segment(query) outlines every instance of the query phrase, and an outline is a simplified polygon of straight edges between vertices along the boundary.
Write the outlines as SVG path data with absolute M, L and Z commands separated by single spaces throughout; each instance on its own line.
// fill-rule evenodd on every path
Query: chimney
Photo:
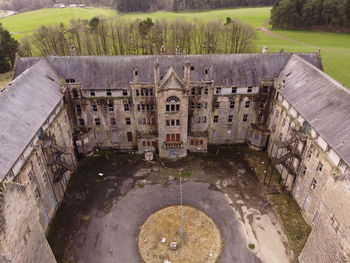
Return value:
M 262 51 L 262 53 L 268 53 L 269 51 L 268 47 L 267 46 L 263 46 Z
M 139 80 L 139 73 L 138 69 L 134 69 L 133 71 L 133 75 L 132 82 L 137 83 Z
M 189 88 L 190 80 L 190 76 L 191 68 L 195 68 L 193 66 L 192 67 L 190 62 L 185 62 L 184 67 L 184 82 L 187 88 L 188 86 Z
M 157 62 L 155 62 L 154 65 L 154 80 L 156 88 L 158 85 L 159 87 L 160 81 L 160 64 Z

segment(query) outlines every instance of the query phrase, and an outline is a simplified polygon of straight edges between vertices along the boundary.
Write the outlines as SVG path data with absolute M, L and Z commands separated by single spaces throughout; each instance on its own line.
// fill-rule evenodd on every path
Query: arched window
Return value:
M 171 96 L 166 99 L 166 111 L 169 112 L 175 112 L 180 110 L 180 99 L 178 97 L 174 96 Z

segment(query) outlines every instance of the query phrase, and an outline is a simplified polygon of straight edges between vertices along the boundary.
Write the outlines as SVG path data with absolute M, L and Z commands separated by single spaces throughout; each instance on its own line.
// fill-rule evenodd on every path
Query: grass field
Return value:
M 0 23 L 2 23 L 4 27 L 12 33 L 16 39 L 19 39 L 25 35 L 30 33 L 35 30 L 44 25 L 56 24 L 63 23 L 68 25 L 71 19 L 90 19 L 95 16 L 108 17 L 112 17 L 116 15 L 116 11 L 111 9 L 99 8 L 64 8 L 60 9 L 52 8 L 47 8 L 18 14 L 8 17 L 0 19 Z
M 326 72 L 341 83 L 350 88 L 350 34 L 331 33 L 325 32 L 297 31 L 277 30 L 261 31 L 260 29 L 265 26 L 269 18 L 271 7 L 263 7 L 261 8 L 242 8 L 195 12 L 165 12 L 163 11 L 151 13 L 135 13 L 123 15 L 123 17 L 133 19 L 150 17 L 154 20 L 159 19 L 193 19 L 195 18 L 206 21 L 217 20 L 219 19 L 224 20 L 227 16 L 231 17 L 238 18 L 256 28 L 258 37 L 257 42 L 257 52 L 260 52 L 262 46 L 268 46 L 271 52 L 276 52 L 283 48 L 287 52 L 314 52 L 320 48 Z M 110 9 L 88 8 L 89 9 L 69 8 L 63 9 L 45 9 L 24 13 L 1 19 L 0 23 L 3 23 L 4 27 L 14 34 L 15 38 L 19 39 L 34 30 L 43 25 L 62 23 L 68 24 L 70 20 L 75 18 L 90 19 L 94 16 L 112 17 L 116 15 L 115 11 Z

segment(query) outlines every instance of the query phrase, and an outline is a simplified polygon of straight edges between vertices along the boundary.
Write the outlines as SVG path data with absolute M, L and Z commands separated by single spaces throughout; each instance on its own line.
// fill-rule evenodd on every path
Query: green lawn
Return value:
M 132 19 L 150 17 L 154 20 L 159 19 L 192 19 L 196 18 L 204 21 L 223 20 L 228 17 L 238 18 L 256 28 L 258 37 L 257 42 L 257 52 L 261 51 L 262 46 L 268 46 L 271 52 L 277 52 L 283 48 L 286 52 L 314 52 L 320 48 L 326 72 L 341 83 L 350 88 L 350 34 L 331 33 L 323 32 L 299 31 L 276 30 L 271 31 L 276 35 L 267 35 L 258 30 L 262 26 L 268 21 L 271 7 L 262 7 L 260 8 L 242 8 L 195 12 L 168 12 L 162 11 L 151 13 L 133 13 L 121 16 Z M 20 39 L 20 38 L 43 25 L 62 23 L 69 24 L 70 20 L 75 18 L 90 19 L 94 16 L 113 17 L 117 14 L 115 11 L 110 9 L 92 8 L 81 9 L 75 8 L 56 9 L 50 8 L 28 12 L 1 19 L 0 23 L 3 23 L 4 27 L 14 34 L 15 38 Z
M 0 23 L 2 23 L 4 27 L 12 33 L 16 39 L 19 39 L 25 35 L 44 25 L 56 24 L 63 23 L 67 25 L 73 19 L 90 19 L 95 16 L 112 17 L 116 15 L 116 11 L 111 9 L 101 8 L 64 8 L 60 9 L 52 8 L 47 8 L 18 14 L 8 17 L 0 19 Z

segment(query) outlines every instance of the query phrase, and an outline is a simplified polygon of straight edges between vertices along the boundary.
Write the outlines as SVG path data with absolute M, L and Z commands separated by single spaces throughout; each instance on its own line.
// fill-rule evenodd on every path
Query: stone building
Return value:
M 349 171 L 350 145 L 349 92 L 338 83 L 322 72 L 322 63 L 319 53 L 305 53 L 293 54 L 281 52 L 274 54 L 267 53 L 259 54 L 147 56 L 18 58 L 16 62 L 15 79 L 0 95 L 0 143 L 5 146 L 0 149 L 1 180 L 5 201 L 1 220 L 5 221 L 1 239 L 0 252 L 12 262 L 55 262 L 45 238 L 45 233 L 59 203 L 62 199 L 67 182 L 76 162 L 75 153 L 86 154 L 93 152 L 96 147 L 132 151 L 142 154 L 149 151 L 158 153 L 160 157 L 174 159 L 186 156 L 188 152 L 206 152 L 209 145 L 247 143 L 254 149 L 267 151 L 283 178 L 285 186 L 292 192 L 313 230 L 300 257 L 300 262 L 347 262 L 349 255 Z M 29 258 L 30 250 L 40 251 L 46 258 Z M 16 230 L 18 240 L 9 238 Z M 15 220 L 10 216 L 14 213 L 21 214 Z M 28 226 L 41 230 L 34 233 Z M 6 200 L 18 200 L 17 205 Z M 22 207 L 26 199 L 30 206 Z
M 0 119 L 1 123 L 0 140 L 0 188 L 0 262 L 33 263 L 43 262 L 52 263 L 56 262 L 45 236 L 48 227 L 63 197 L 70 174 L 69 170 L 73 170 L 76 162 L 72 137 L 72 132 L 64 100 L 64 92 L 59 77 L 45 60 L 41 60 L 10 83 L 0 94 Z

